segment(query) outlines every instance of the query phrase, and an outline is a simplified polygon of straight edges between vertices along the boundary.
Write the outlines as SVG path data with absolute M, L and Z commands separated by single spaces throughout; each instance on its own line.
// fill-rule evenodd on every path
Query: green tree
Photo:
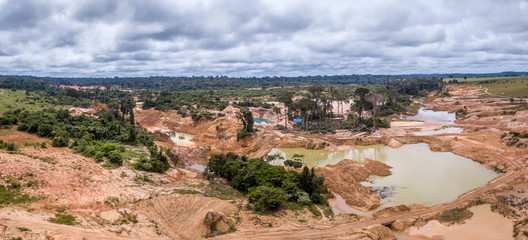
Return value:
M 68 146 L 68 144 L 67 139 L 66 141 L 63 137 L 57 136 L 59 137 L 54 137 L 52 141 L 52 146 L 55 147 L 64 147 Z
M 285 129 L 287 129 L 288 118 L 289 114 L 289 109 L 292 107 L 293 103 L 293 92 L 285 90 L 278 94 L 277 101 L 278 101 L 284 104 L 285 108 L 285 115 L 284 113 L 285 121 Z
M 237 139 L 241 139 L 251 135 L 254 131 L 253 127 L 254 123 L 253 115 L 249 109 L 246 108 L 240 111 L 242 112 L 238 114 L 238 118 L 242 121 L 243 127 L 238 133 L 237 131 Z
M 250 193 L 249 200 L 250 202 L 254 203 L 255 209 L 257 211 L 272 211 L 277 210 L 282 203 L 286 201 L 286 194 L 284 190 L 279 188 L 264 186 L 259 186 L 254 190 Z
M 108 159 L 110 162 L 120 166 L 123 164 L 123 158 L 120 152 L 116 150 L 112 151 L 111 151 L 108 156 Z

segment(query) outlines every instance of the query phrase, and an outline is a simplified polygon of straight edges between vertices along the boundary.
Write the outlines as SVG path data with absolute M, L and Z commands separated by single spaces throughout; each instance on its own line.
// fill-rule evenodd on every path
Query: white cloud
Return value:
M 105 0 L 68 1 L 64 0 L 37 1 L 25 0 L 0 0 L 0 73 L 5 74 L 61 75 L 67 76 L 162 75 L 225 75 L 236 76 L 352 74 L 357 73 L 401 73 L 527 71 L 528 47 L 528 4 L 525 0 L 497 1 L 457 1 L 453 0 L 419 1 L 390 0 L 382 1 L 361 0 L 357 1 L 337 0 L 323 1 L 207 0 L 185 1 Z

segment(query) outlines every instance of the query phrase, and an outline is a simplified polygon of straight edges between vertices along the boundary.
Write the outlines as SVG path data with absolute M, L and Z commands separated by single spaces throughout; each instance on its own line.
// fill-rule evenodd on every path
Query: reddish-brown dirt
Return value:
M 381 162 L 369 159 L 368 159 L 361 163 L 351 160 L 343 160 L 336 164 L 323 167 L 319 167 L 315 170 L 318 175 L 325 177 L 325 180 L 328 190 L 343 197 L 348 205 L 361 209 L 365 211 L 369 211 L 379 207 L 379 202 L 380 200 L 377 194 L 371 192 L 369 188 L 361 185 L 360 182 L 365 181 L 370 175 L 387 176 L 391 174 L 390 169 L 391 167 Z M 347 183 L 346 185 L 340 183 Z

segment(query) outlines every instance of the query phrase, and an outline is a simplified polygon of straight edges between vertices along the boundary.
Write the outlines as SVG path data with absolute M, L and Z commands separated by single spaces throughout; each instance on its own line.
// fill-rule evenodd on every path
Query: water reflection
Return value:
M 291 159 L 295 153 L 305 155 L 305 163 L 310 166 L 324 166 L 328 164 L 335 164 L 344 159 L 351 159 L 361 162 L 368 158 L 383 162 L 392 167 L 391 171 L 392 175 L 385 177 L 371 176 L 368 182 L 364 182 L 363 186 L 369 186 L 382 198 L 381 203 L 384 207 L 405 204 L 421 204 L 427 206 L 450 202 L 456 199 L 459 195 L 484 185 L 490 180 L 498 176 L 498 174 L 471 160 L 448 152 L 432 152 L 426 143 L 405 145 L 396 149 L 381 145 L 367 146 L 347 151 L 328 152 L 323 150 L 310 150 L 299 148 L 285 148 L 273 149 L 269 154 L 278 154 L 286 159 Z

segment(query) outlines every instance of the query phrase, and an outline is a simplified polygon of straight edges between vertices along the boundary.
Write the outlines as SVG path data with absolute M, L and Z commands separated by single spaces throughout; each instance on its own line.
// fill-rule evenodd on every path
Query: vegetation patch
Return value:
M 323 216 L 322 215 L 321 213 L 315 204 L 310 204 L 306 206 L 308 210 L 312 213 L 314 218 L 319 219 Z
M 0 185 L 0 208 L 4 206 L 4 205 L 25 203 L 34 200 L 34 198 L 29 196 L 29 195 L 22 193 L 20 183 L 16 182 L 12 182 L 11 185 L 6 186 L 4 185 Z
M 210 197 L 214 197 L 223 200 L 232 200 L 243 197 L 243 194 L 229 186 L 223 184 L 211 182 L 209 185 L 204 186 L 204 196 Z
M 18 230 L 22 232 L 26 232 L 31 231 L 29 228 L 21 227 L 17 227 Z
M 153 183 L 155 182 L 148 177 L 150 176 L 144 175 L 139 175 L 135 177 L 134 180 L 134 181 L 138 182 L 142 182 Z
M 466 209 L 456 208 L 455 208 L 443 211 L 441 215 L 440 216 L 440 222 L 455 223 L 461 223 L 468 219 L 469 219 L 473 216 L 473 212 L 470 211 Z
M 508 146 L 513 147 L 524 148 L 528 147 L 528 133 L 510 132 L 509 133 L 505 133 L 501 136 L 501 140 L 500 141 Z
M 182 189 L 176 189 L 172 191 L 173 195 L 174 193 L 183 194 L 200 194 L 202 193 L 196 190 Z
M 500 77 L 471 78 L 463 79 L 455 79 L 459 82 L 464 82 L 479 85 L 483 87 L 483 88 L 487 88 L 489 93 L 505 96 L 512 97 L 528 97 L 528 76 L 502 76 Z
M 57 224 L 70 225 L 70 226 L 77 225 L 78 223 L 76 220 L 77 217 L 76 217 L 72 215 L 59 214 L 55 214 L 55 217 L 49 219 L 50 222 Z
M 311 203 L 320 204 L 327 204 L 326 198 L 325 194 L 326 190 L 323 185 L 324 181 L 324 177 L 318 177 L 313 168 L 311 170 L 305 166 L 301 173 L 294 171 L 288 171 L 282 166 L 274 166 L 270 164 L 262 158 L 249 159 L 245 156 L 241 157 L 232 153 L 226 155 L 220 154 L 211 157 L 203 174 L 209 178 L 218 177 L 222 177 L 229 180 L 229 185 L 243 193 L 249 193 L 249 200 L 253 205 L 254 210 L 261 212 L 276 211 L 285 201 L 291 201 L 306 205 Z
M 17 151 L 19 148 L 13 141 L 5 142 L 2 140 L 0 140 L 0 149 L 4 149 L 11 152 Z

